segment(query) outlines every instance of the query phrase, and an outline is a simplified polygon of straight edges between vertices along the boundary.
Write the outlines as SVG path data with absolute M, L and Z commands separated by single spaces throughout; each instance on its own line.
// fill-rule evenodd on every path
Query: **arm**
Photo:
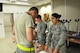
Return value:
M 46 27 L 48 25 L 44 24 L 40 24 L 38 27 L 40 27 L 38 29 L 38 33 L 41 35 L 45 35 Z
M 47 52 L 48 47 L 51 43 L 51 37 L 52 39 L 51 30 L 49 28 L 48 33 L 46 39 L 46 44 L 45 49 Z
M 12 28 L 12 33 L 14 36 L 12 38 L 14 43 L 16 40 L 15 34 L 14 25 Z
M 13 25 L 12 30 L 12 34 L 15 35 L 15 30 Z
M 15 41 L 16 43 L 16 39 L 15 35 L 12 37 L 14 43 Z
M 55 48 L 55 50 L 58 50 L 59 49 L 62 44 L 63 46 L 66 40 L 66 27 L 65 26 L 61 26 L 61 31 L 60 38 Z
M 26 29 L 26 37 L 29 42 L 32 42 L 34 38 L 33 32 L 33 28 L 31 27 L 27 28 Z
M 26 32 L 26 39 L 30 42 L 32 42 L 34 38 L 33 31 L 34 24 L 33 20 L 31 16 L 28 17 L 30 18 L 27 18 L 25 22 Z

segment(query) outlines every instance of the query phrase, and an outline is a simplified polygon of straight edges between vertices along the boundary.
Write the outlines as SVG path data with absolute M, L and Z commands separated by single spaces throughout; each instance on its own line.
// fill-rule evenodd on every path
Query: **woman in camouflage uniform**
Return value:
M 49 29 L 49 31 L 48 35 L 46 39 L 46 44 L 47 46 L 45 48 L 46 51 L 47 47 L 52 49 L 52 53 L 66 53 L 66 34 L 65 36 L 66 32 L 66 29 L 63 23 L 59 21 L 59 18 L 62 16 L 56 13 L 53 13 L 51 19 L 52 19 L 52 23 L 53 23 Z M 49 53 L 51 53 L 50 51 Z

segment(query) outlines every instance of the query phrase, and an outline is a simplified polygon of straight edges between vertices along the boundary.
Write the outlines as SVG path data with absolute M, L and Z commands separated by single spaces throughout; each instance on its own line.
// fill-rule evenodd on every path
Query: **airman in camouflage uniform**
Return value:
M 46 39 L 46 45 L 53 50 L 56 48 L 57 50 L 58 48 L 58 52 L 61 53 L 66 53 L 66 28 L 63 23 L 59 22 L 58 23 L 57 25 L 52 24 L 48 31 L 48 35 Z
M 37 28 L 38 30 L 37 31 L 37 35 L 38 41 L 39 43 L 44 45 L 46 41 L 46 33 L 45 35 L 46 27 L 47 26 L 42 20 L 39 24 L 38 22 Z
M 39 20 L 37 24 L 37 33 L 38 43 L 44 45 L 46 41 L 46 34 L 45 33 L 47 26 L 41 19 L 40 16 L 41 18 L 40 14 L 36 19 L 37 20 Z

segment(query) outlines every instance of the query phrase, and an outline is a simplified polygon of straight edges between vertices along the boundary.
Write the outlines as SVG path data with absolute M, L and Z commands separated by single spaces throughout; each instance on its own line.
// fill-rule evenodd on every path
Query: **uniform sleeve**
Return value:
M 64 45 L 65 42 L 67 37 L 66 36 L 66 27 L 65 26 L 61 26 L 61 30 L 60 39 L 58 42 L 58 43 L 55 48 L 59 49 L 60 46 Z
M 34 27 L 34 23 L 32 17 L 28 17 L 26 21 L 25 22 L 25 27 L 27 28 L 32 27 L 33 28 Z
M 39 34 L 41 35 L 45 35 L 46 27 L 48 25 L 45 24 L 43 24 L 39 26 Z
M 48 33 L 46 39 L 46 45 L 49 46 L 51 41 L 52 36 L 51 31 L 52 30 L 48 29 Z

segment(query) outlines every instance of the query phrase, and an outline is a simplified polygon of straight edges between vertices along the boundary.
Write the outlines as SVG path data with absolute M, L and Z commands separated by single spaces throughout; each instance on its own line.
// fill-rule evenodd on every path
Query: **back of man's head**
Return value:
M 31 7 L 29 10 L 29 11 L 34 10 L 35 10 L 38 15 L 38 8 L 36 7 Z

